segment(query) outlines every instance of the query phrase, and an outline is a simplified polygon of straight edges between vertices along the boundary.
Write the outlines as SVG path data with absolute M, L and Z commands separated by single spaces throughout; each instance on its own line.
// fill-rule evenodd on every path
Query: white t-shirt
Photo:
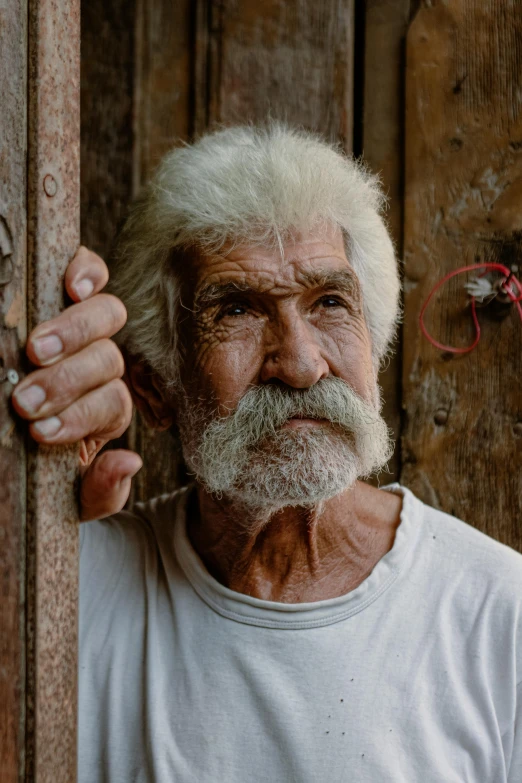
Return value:
M 396 484 L 386 488 L 405 496 L 393 548 L 379 561 L 365 581 L 345 596 L 315 603 L 287 604 L 255 599 L 227 589 L 209 575 L 186 537 L 185 511 L 190 491 L 186 489 L 81 528 L 79 716 L 79 783 L 507 783 L 522 783 L 522 556 L 461 521 L 423 504 L 410 491 Z

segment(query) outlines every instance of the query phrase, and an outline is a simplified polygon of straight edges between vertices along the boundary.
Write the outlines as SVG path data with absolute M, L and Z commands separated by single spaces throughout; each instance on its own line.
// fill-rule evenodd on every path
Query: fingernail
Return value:
M 76 283 L 72 286 L 77 295 L 80 300 L 83 300 L 90 296 L 94 289 L 94 285 L 92 281 L 88 279 L 83 279 Z
M 61 420 L 57 417 L 51 417 L 33 423 L 33 428 L 37 430 L 38 433 L 46 437 L 54 435 L 58 432 L 62 425 Z
M 54 335 L 44 337 L 33 340 L 33 349 L 38 359 L 43 361 L 54 357 L 60 354 L 63 350 L 63 344 L 60 338 Z
M 35 413 L 41 406 L 46 398 L 46 393 L 44 389 L 37 385 L 32 385 L 21 390 L 22 391 L 16 390 L 14 394 L 18 403 L 23 409 L 29 413 Z

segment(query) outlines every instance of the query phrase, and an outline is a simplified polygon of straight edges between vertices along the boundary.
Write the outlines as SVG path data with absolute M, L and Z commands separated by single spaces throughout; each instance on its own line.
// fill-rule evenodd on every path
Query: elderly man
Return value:
M 131 212 L 115 247 L 109 294 L 98 294 L 108 280 L 103 261 L 82 248 L 68 269 L 65 286 L 76 303 L 55 320 L 39 326 L 31 336 L 27 353 L 40 368 L 19 384 L 14 404 L 40 443 L 81 442 L 83 518 L 94 521 L 81 527 L 79 779 L 82 783 L 147 781 L 195 783 L 296 782 L 418 783 L 520 783 L 522 779 L 522 556 L 458 520 L 425 505 L 398 483 L 378 491 L 359 480 L 384 466 L 392 450 L 381 414 L 377 374 L 398 318 L 399 279 L 393 249 L 379 211 L 381 199 L 377 184 L 365 170 L 316 137 L 275 126 L 223 130 L 170 153 Z M 154 427 L 178 431 L 193 484 L 119 514 L 140 461 L 137 455 L 116 450 L 94 459 L 101 446 L 128 426 L 132 400 Z M 110 338 L 125 323 L 122 299 L 129 317 L 118 338 L 128 366 L 123 384 L 123 358 Z

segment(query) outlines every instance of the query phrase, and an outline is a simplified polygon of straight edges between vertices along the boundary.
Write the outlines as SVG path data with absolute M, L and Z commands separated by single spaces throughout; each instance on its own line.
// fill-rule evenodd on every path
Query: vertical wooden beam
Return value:
M 364 74 L 356 74 L 356 78 L 364 78 L 363 111 L 363 157 L 374 172 L 379 173 L 385 191 L 389 199 L 387 221 L 399 258 L 402 258 L 404 137 L 404 103 L 403 92 L 405 53 L 405 41 L 409 18 L 410 0 L 368 0 L 365 4 L 365 29 Z M 394 353 L 379 379 L 383 394 L 385 418 L 394 435 L 396 446 L 395 452 L 389 464 L 389 472 L 378 476 L 378 484 L 399 480 L 400 471 L 401 383 L 402 341 L 400 332 L 394 347 Z
M 20 0 L 0 6 L 0 82 L 3 86 L 0 113 L 0 435 L 0 575 L 1 584 L 0 605 L 0 777 L 3 783 L 18 783 L 24 776 L 25 688 L 25 479 L 26 461 L 23 429 L 14 418 L 9 400 L 16 377 L 22 374 L 22 348 L 26 339 L 26 193 L 27 115 L 25 98 L 27 90 L 27 5 L 25 0 Z
M 483 337 L 474 352 L 458 357 L 440 352 L 421 336 L 418 325 L 419 309 L 432 287 L 444 274 L 464 264 L 493 260 L 522 269 L 522 118 L 522 17 L 519 4 L 486 0 L 455 0 L 451 3 L 425 3 L 418 10 L 407 36 L 406 132 L 404 405 L 406 409 L 402 480 L 427 502 L 462 518 L 509 545 L 522 551 L 522 527 L 519 522 L 522 481 L 520 466 L 522 415 L 520 380 L 522 373 L 522 327 L 514 306 L 500 313 L 490 306 L 479 311 Z M 429 330 L 444 344 L 467 346 L 474 335 L 462 277 L 453 279 L 434 299 L 427 316 Z
M 196 107 L 204 99 L 207 103 L 206 113 L 201 109 L 197 112 L 198 132 L 204 130 L 203 123 L 223 122 L 228 124 L 248 121 L 263 122 L 272 117 L 318 131 L 351 151 L 353 128 L 353 28 L 354 0 L 304 0 L 298 3 L 290 3 L 285 0 L 268 0 L 262 3 L 246 2 L 198 0 L 197 62 Z
M 188 140 L 191 132 L 193 111 L 192 96 L 193 38 L 193 4 L 188 0 L 182 0 L 174 4 L 167 0 L 138 0 L 136 20 L 136 63 L 134 96 L 135 118 L 134 192 L 136 193 L 147 180 L 163 155 L 174 146 Z M 144 466 L 133 482 L 131 502 L 143 500 L 171 491 L 182 482 L 185 474 L 181 455 L 168 432 L 157 433 L 151 430 L 140 414 L 136 413 L 128 435 L 128 445 L 143 457 Z
M 133 174 L 133 105 L 135 0 L 90 0 L 81 4 L 81 77 L 80 83 L 81 107 L 81 242 L 106 258 L 118 227 L 124 216 L 132 196 Z
M 25 780 L 40 783 L 70 783 L 76 779 L 77 526 L 73 487 L 77 463 L 76 449 L 44 449 L 28 443 L 26 460 L 25 427 L 13 417 L 9 398 L 18 376 L 28 369 L 22 354 L 29 328 L 57 314 L 62 304 L 63 272 L 79 241 L 79 2 L 17 1 L 0 8 L 1 51 L 0 74 L 4 88 L 0 119 L 0 351 L 0 471 L 0 575 L 3 583 L 0 605 L 0 776 L 3 783 Z
M 134 111 L 134 86 L 137 48 L 135 38 L 135 22 L 138 0 L 91 0 L 81 3 L 81 76 L 80 80 L 81 150 L 81 243 L 97 252 L 102 258 L 107 259 L 118 228 L 125 216 L 134 191 L 134 146 L 135 125 L 138 121 Z M 129 432 L 109 444 L 109 448 L 129 448 Z
M 135 185 L 138 190 L 147 180 L 163 155 L 175 145 L 188 140 L 191 128 L 192 28 L 193 9 L 190 0 L 180 0 L 174 4 L 168 0 L 137 0 L 136 29 L 137 56 L 135 77 L 136 153 Z
M 78 537 L 77 513 L 73 487 L 78 463 L 77 448 L 39 447 L 32 441 L 29 445 L 27 502 L 27 692 L 26 779 L 40 783 L 70 783 L 76 779 Z M 28 318 L 29 328 L 58 314 L 63 304 L 63 274 L 79 243 L 79 171 L 80 109 L 79 102 L 80 0 L 30 0 L 29 13 L 28 273 Z

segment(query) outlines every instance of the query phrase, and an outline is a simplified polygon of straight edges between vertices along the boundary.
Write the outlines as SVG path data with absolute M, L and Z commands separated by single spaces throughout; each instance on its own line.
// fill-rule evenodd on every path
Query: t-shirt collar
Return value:
M 403 501 L 400 518 L 392 548 L 380 559 L 366 579 L 353 590 L 340 597 L 310 603 L 284 603 L 258 599 L 232 590 L 220 584 L 207 570 L 190 543 L 186 530 L 186 514 L 191 488 L 182 493 L 174 532 L 174 547 L 179 564 L 196 593 L 212 609 L 224 617 L 238 622 L 267 628 L 298 629 L 318 627 L 340 622 L 363 610 L 380 597 L 394 582 L 406 566 L 421 528 L 423 504 L 405 487 L 395 483 L 383 487 L 380 491 L 390 491 L 403 495 Z

